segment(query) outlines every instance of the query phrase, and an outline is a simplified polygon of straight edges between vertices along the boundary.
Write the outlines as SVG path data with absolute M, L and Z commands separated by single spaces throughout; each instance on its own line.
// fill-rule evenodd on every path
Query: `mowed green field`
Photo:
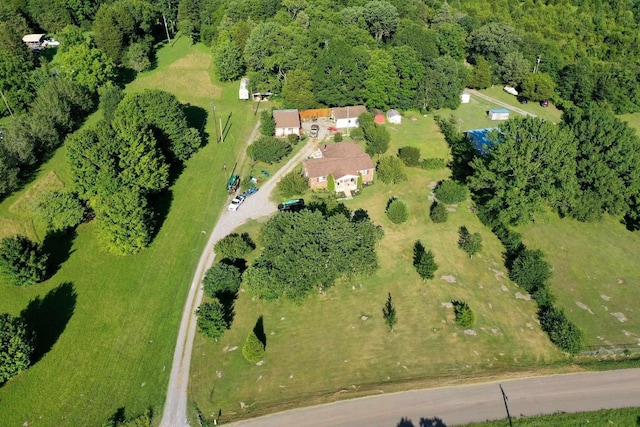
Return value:
M 493 121 L 489 119 L 487 112 L 491 109 L 504 107 L 491 101 L 472 95 L 468 104 L 462 104 L 455 110 L 445 109 L 437 110 L 435 114 L 447 118 L 452 115 L 458 119 L 460 131 L 493 127 L 500 125 L 501 121 Z M 495 86 L 481 91 L 480 92 L 499 101 L 503 102 L 555 123 L 560 123 L 562 112 L 550 104 L 549 107 L 541 107 L 539 103 L 531 102 L 524 104 L 520 104 L 516 97 L 503 91 L 502 87 Z M 523 117 L 518 112 L 511 111 L 510 117 Z
M 518 289 L 508 280 L 502 262 L 502 246 L 469 210 L 469 200 L 457 206 L 446 224 L 433 224 L 428 217 L 430 187 L 450 174 L 448 170 L 430 171 L 408 168 L 409 181 L 400 185 L 386 185 L 378 181 L 346 204 L 350 209 L 365 208 L 375 223 L 384 227 L 385 235 L 378 247 L 380 269 L 372 275 L 343 280 L 323 294 L 311 294 L 300 306 L 286 300 L 267 302 L 253 299 L 241 290 L 235 305 L 235 318 L 232 326 L 218 342 L 197 335 L 194 348 L 190 389 L 192 401 L 207 417 L 222 411 L 222 421 L 254 416 L 286 408 L 387 391 L 456 383 L 500 375 L 522 375 L 526 372 L 553 370 L 564 357 L 554 348 L 537 324 L 535 302 L 516 298 Z M 408 113 L 402 124 L 392 126 L 392 145 L 387 153 L 394 155 L 402 145 L 420 146 L 423 157 L 447 157 L 448 149 L 432 118 L 416 115 L 416 122 L 409 119 Z M 264 363 L 259 366 L 246 361 L 240 353 L 244 340 L 262 315 L 267 342 Z M 412 267 L 413 246 L 417 239 L 434 252 L 439 267 L 434 280 L 423 282 Z M 457 247 L 458 228 L 463 225 L 483 236 L 485 249 L 472 260 Z M 466 300 L 478 319 L 472 333 L 466 334 L 455 324 L 453 311 L 448 305 L 452 299 Z M 387 200 L 395 196 L 406 202 L 411 214 L 409 221 L 401 225 L 392 225 L 383 213 Z M 381 314 L 388 292 L 392 295 L 398 318 L 394 332 L 388 332 Z M 253 222 L 246 229 L 255 239 L 258 235 L 259 224 Z
M 561 413 L 543 416 L 514 418 L 513 425 L 521 427 L 583 427 L 588 425 L 599 426 L 622 427 L 637 426 L 640 421 L 640 408 L 625 408 L 623 409 L 614 409 L 580 413 L 573 414 L 569 413 Z M 468 424 L 467 427 L 503 427 L 509 425 L 507 420 Z
M 560 219 L 554 213 L 538 216 L 535 223 L 519 229 L 528 248 L 542 250 L 554 270 L 550 286 L 558 298 L 558 305 L 566 310 L 569 317 L 583 329 L 586 335 L 586 344 L 591 346 L 614 345 L 621 348 L 624 343 L 632 349 L 640 347 L 640 312 L 636 303 L 640 298 L 640 270 L 638 266 L 638 255 L 640 251 L 640 233 L 629 231 L 615 219 L 607 218 L 601 222 L 591 223 L 582 223 L 569 218 Z
M 222 170 L 223 162 L 232 166 L 255 123 L 250 104 L 237 101 L 237 84 L 219 84 L 211 79 L 209 49 L 200 45 L 193 46 L 184 38 L 158 52 L 158 68 L 141 74 L 127 89 L 159 88 L 176 94 L 181 101 L 191 103 L 190 113 L 194 119 L 204 120 L 213 100 L 223 121 L 231 114 L 229 135 L 224 144 L 216 144 L 214 138 L 193 157 L 163 200 L 166 216 L 151 246 L 135 256 L 119 257 L 104 253 L 96 243 L 94 222 L 81 225 L 72 241 L 59 245 L 55 256 L 65 263 L 48 282 L 22 289 L 0 282 L 0 311 L 18 315 L 33 298 L 41 298 L 40 308 L 34 312 L 40 317 L 43 340 L 51 347 L 36 364 L 0 388 L 0 424 L 8 426 L 79 426 L 100 425 L 119 408 L 124 407 L 129 415 L 136 415 L 149 408 L 159 415 L 164 402 L 181 312 L 194 270 L 210 231 L 226 201 L 226 178 Z M 53 170 L 68 189 L 71 185 L 63 147 L 41 169 L 37 177 L 20 192 L 0 204 L 0 217 L 19 223 L 31 222 L 30 211 L 10 208 Z M 213 119 L 208 117 L 204 131 L 215 136 Z

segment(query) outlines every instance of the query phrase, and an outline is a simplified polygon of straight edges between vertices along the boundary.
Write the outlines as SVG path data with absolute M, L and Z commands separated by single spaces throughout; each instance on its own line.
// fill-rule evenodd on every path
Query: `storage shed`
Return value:
M 398 111 L 394 109 L 390 109 L 387 113 L 387 119 L 389 123 L 396 124 L 401 124 L 402 120 L 402 117 Z
M 247 78 L 242 78 L 240 82 L 239 95 L 239 99 L 244 100 L 248 100 L 250 96 L 250 92 L 249 87 L 250 80 Z
M 465 104 L 470 102 L 470 99 L 471 95 L 469 92 L 465 91 L 463 91 L 460 96 L 461 103 Z
M 490 119 L 493 120 L 508 120 L 509 118 L 509 110 L 505 109 L 491 109 L 488 114 Z
M 43 41 L 44 43 L 45 34 L 27 34 L 29 35 L 25 35 L 22 39 L 23 41 L 27 46 L 28 47 L 32 49 L 40 49 L 42 46 Z
M 375 111 L 374 109 L 374 123 L 379 124 L 384 124 L 385 122 L 386 121 L 385 116 L 382 111 L 376 109 Z

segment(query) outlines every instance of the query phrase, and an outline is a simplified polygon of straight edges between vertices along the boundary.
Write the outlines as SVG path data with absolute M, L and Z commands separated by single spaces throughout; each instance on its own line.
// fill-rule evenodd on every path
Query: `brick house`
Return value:
M 323 145 L 314 153 L 313 158 L 303 161 L 303 175 L 308 178 L 309 187 L 313 190 L 326 189 L 329 175 L 333 175 L 335 182 L 335 192 L 341 192 L 347 190 L 352 191 L 357 190 L 358 176 L 361 175 L 363 184 L 373 183 L 374 171 L 374 165 L 371 157 L 362 150 L 358 144 L 351 142 L 342 142 L 333 144 Z

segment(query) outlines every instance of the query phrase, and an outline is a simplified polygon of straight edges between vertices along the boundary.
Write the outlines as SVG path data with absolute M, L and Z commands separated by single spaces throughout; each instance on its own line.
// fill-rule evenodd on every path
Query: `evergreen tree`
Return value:
M 393 327 L 397 322 L 396 308 L 393 306 L 391 294 L 389 292 L 388 297 L 385 305 L 382 310 L 384 319 L 386 324 L 391 332 L 393 331 Z
M 413 264 L 421 278 L 424 280 L 429 280 L 435 277 L 434 273 L 438 269 L 438 265 L 436 264 L 433 253 L 431 251 L 427 251 L 419 240 L 414 244 L 414 249 Z
M 47 272 L 47 264 L 49 255 L 44 250 L 42 244 L 34 242 L 24 236 L 19 235 L 14 237 L 9 237 L 3 238 L 0 242 L 0 270 L 9 282 L 17 286 L 28 286 L 40 282 L 46 278 Z

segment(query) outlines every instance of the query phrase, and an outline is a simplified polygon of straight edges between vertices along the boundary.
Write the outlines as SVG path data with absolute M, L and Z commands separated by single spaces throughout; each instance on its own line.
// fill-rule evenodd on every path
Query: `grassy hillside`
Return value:
M 408 168 L 409 181 L 400 185 L 387 185 L 377 182 L 347 203 L 349 209 L 365 208 L 375 223 L 382 225 L 386 234 L 378 248 L 381 268 L 371 276 L 346 279 L 321 295 L 313 294 L 299 305 L 286 301 L 266 302 L 254 300 L 242 291 L 235 307 L 236 314 L 232 328 L 217 342 L 196 336 L 192 370 L 191 397 L 206 416 L 222 410 L 224 421 L 268 412 L 298 404 L 307 404 L 356 396 L 364 393 L 464 381 L 469 378 L 540 368 L 563 359 L 536 325 L 535 302 L 516 298 L 517 288 L 505 277 L 500 244 L 469 210 L 469 201 L 457 205 L 446 224 L 433 224 L 428 217 L 430 187 L 450 174 L 448 170 L 430 171 Z M 421 147 L 422 157 L 447 157 L 448 149 L 432 118 L 416 115 L 417 121 L 407 119 L 413 114 L 407 114 L 403 123 L 392 127 L 392 145 L 387 153 L 395 154 L 400 146 L 411 145 Z M 263 316 L 267 344 L 264 365 L 249 364 L 242 356 L 240 347 L 260 316 Z M 434 280 L 423 282 L 412 267 L 413 245 L 418 238 L 434 253 L 439 267 Z M 454 322 L 453 309 L 446 307 L 453 298 L 467 301 L 476 314 L 477 322 L 471 335 L 465 334 Z M 484 252 L 471 259 L 457 247 L 457 231 L 464 224 L 473 232 L 479 231 L 484 239 Z M 401 225 L 392 225 L 383 213 L 387 200 L 394 195 L 406 202 L 411 214 L 409 221 Z M 388 291 L 392 294 L 399 319 L 393 333 L 387 331 L 381 313 Z M 259 226 L 254 223 L 248 229 L 257 236 Z
M 191 104 L 190 113 L 194 122 L 206 120 L 205 132 L 214 136 L 214 121 L 208 116 L 213 101 L 224 121 L 230 115 L 231 128 L 225 144 L 210 143 L 188 161 L 184 171 L 160 203 L 165 217 L 151 246 L 135 256 L 117 257 L 100 251 L 95 238 L 95 223 L 81 225 L 75 238 L 58 243 L 55 256 L 65 263 L 48 282 L 21 290 L 0 281 L 0 312 L 20 313 L 34 298 L 41 298 L 41 304 L 32 305 L 34 314 L 41 320 L 41 337 L 50 348 L 36 364 L 0 388 L 0 419 L 3 425 L 62 426 L 100 425 L 121 406 L 130 414 L 137 414 L 150 407 L 156 414 L 160 412 L 164 400 L 180 316 L 193 272 L 210 231 L 227 197 L 222 163 L 233 164 L 255 122 L 250 105 L 238 102 L 236 84 L 221 85 L 211 79 L 209 50 L 201 45 L 191 46 L 185 38 L 159 51 L 157 68 L 141 74 L 127 89 L 159 88 L 176 94 L 180 101 Z M 71 186 L 63 146 L 42 168 L 33 182 L 0 205 L 0 227 L 9 222 L 28 228 L 32 218 L 24 198 L 53 171 L 66 187 Z M 42 237 L 32 225 L 36 237 Z

